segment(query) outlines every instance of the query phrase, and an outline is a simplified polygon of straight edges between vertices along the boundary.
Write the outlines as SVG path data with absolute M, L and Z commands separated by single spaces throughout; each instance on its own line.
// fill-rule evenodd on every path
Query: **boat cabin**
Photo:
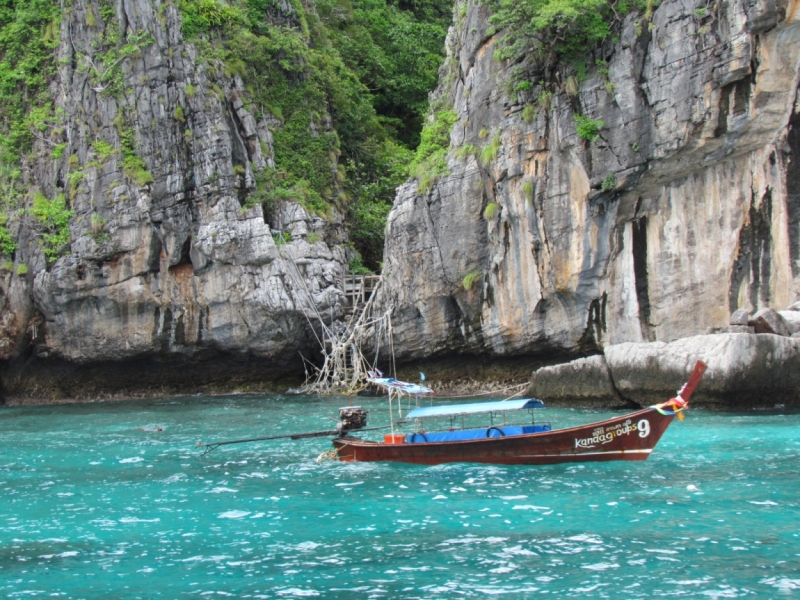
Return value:
M 523 399 L 442 406 L 421 407 L 413 410 L 407 415 L 407 419 L 415 421 L 415 431 L 405 436 L 405 443 L 452 442 L 494 437 L 502 437 L 551 431 L 550 423 L 535 424 L 534 409 L 546 407 L 541 400 L 529 398 Z M 445 430 L 427 431 L 423 428 L 423 422 L 434 418 L 445 418 L 449 420 L 449 428 Z M 467 419 L 475 415 L 488 415 L 490 425 L 481 427 L 467 426 Z M 524 410 L 528 412 L 530 423 L 509 423 L 508 419 L 509 413 L 521 415 Z

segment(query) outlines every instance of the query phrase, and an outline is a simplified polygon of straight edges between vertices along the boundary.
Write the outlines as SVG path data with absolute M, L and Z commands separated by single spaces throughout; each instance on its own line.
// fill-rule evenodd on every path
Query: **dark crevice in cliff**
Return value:
M 607 293 L 604 292 L 601 297 L 593 299 L 589 304 L 588 311 L 587 324 L 582 336 L 578 342 L 578 346 L 581 351 L 590 354 L 602 351 L 602 343 L 603 333 L 607 330 L 606 321 Z
M 746 286 L 744 297 L 751 307 L 768 306 L 770 301 L 771 250 L 772 191 L 769 187 L 756 208 L 756 198 L 752 199 L 747 222 L 740 232 L 739 239 L 739 250 L 732 271 L 729 292 L 729 308 L 731 312 L 741 308 L 740 301 L 743 286 Z
M 618 400 L 624 404 L 619 408 L 643 408 L 642 404 L 639 403 L 623 395 L 617 386 L 614 377 L 613 372 L 603 356 L 603 364 L 606 369 L 611 390 Z
M 749 109 L 749 101 L 751 93 L 752 80 L 752 76 L 748 75 L 742 79 L 730 83 L 722 88 L 720 92 L 719 111 L 718 122 L 714 132 L 714 137 L 721 137 L 728 132 L 729 123 L 729 119 L 738 117 L 747 113 Z
M 786 158 L 786 184 L 790 253 L 790 261 L 792 276 L 797 277 L 800 273 L 800 114 L 793 114 L 789 126 L 787 141 L 790 152 Z
M 190 255 L 192 240 L 192 236 L 188 235 L 181 247 L 180 254 L 178 262 L 171 266 L 170 269 L 174 269 L 180 266 L 187 265 L 191 265 Z
M 652 341 L 654 337 L 650 320 L 651 315 L 650 310 L 649 285 L 647 263 L 647 217 L 643 217 L 632 222 L 632 250 L 635 285 L 639 314 L 639 319 L 643 340 Z

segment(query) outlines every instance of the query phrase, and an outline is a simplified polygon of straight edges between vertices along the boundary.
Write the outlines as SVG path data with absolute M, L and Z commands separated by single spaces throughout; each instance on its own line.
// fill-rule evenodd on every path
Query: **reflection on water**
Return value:
M 6 597 L 137 598 L 192 596 L 368 598 L 530 597 L 544 593 L 563 597 L 642 598 L 665 596 L 719 598 L 792 596 L 800 593 L 800 524 L 797 489 L 800 460 L 800 415 L 761 412 L 727 415 L 690 410 L 684 423 L 674 422 L 647 462 L 515 467 L 463 464 L 426 467 L 405 465 L 316 462 L 316 457 L 330 446 L 325 438 L 225 446 L 203 457 L 193 446 L 198 442 L 325 429 L 347 399 L 235 396 L 0 410 L 0 593 Z M 575 425 L 611 416 L 606 412 L 548 408 L 542 415 L 556 427 Z M 368 399 L 371 426 L 389 421 L 381 399 Z

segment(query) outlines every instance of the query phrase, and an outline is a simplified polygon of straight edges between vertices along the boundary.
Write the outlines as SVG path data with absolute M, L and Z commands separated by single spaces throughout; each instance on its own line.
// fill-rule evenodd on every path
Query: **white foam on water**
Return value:
M 714 599 L 721 598 L 735 598 L 740 597 L 739 591 L 735 588 L 727 588 L 729 589 L 711 590 L 700 592 L 701 595 L 707 596 Z
M 118 520 L 121 523 L 150 523 L 159 522 L 160 520 L 159 518 L 151 519 L 144 519 L 133 517 L 124 517 Z
M 543 511 L 547 511 L 551 509 L 548 507 L 544 507 L 532 505 L 517 505 L 512 508 L 514 510 L 526 510 Z
M 221 487 L 216 487 L 212 489 L 207 492 L 216 494 L 221 493 L 238 493 L 239 490 L 231 488 Z
M 447 498 L 448 497 L 440 494 L 432 498 L 434 500 L 446 500 Z
M 570 590 L 570 591 L 580 593 L 588 593 L 596 590 L 601 587 L 609 585 L 610 584 L 595 584 L 595 585 L 583 588 L 575 588 Z
M 779 506 L 779 504 L 775 502 L 767 500 L 768 501 L 748 501 L 750 504 L 762 506 Z
M 581 534 L 567 538 L 569 541 L 584 542 L 592 544 L 602 544 L 603 542 L 599 536 L 586 534 Z
M 288 589 L 278 590 L 277 593 L 280 596 L 312 597 L 320 596 L 319 592 L 315 590 L 304 589 L 298 588 L 286 588 Z
M 540 588 L 533 587 L 511 588 L 502 588 L 481 586 L 474 588 L 477 592 L 488 595 L 501 595 L 510 594 L 517 595 L 523 593 L 532 593 L 538 591 Z
M 213 562 L 218 563 L 226 560 L 232 558 L 231 556 L 227 555 L 215 555 L 211 556 L 197 555 L 185 559 L 181 559 L 180 562 Z
M 240 519 L 246 517 L 252 513 L 248 511 L 236 510 L 231 510 L 219 514 L 217 518 L 224 519 Z
M 129 457 L 131 458 L 127 458 L 119 460 L 120 465 L 121 464 L 130 464 L 135 463 L 142 462 L 145 460 L 141 457 Z
M 504 566 L 488 570 L 490 573 L 497 574 L 503 574 L 512 572 L 518 568 L 516 565 L 511 565 L 507 566 Z
M 661 554 L 666 554 L 671 555 L 678 554 L 678 551 L 674 550 L 662 549 L 647 549 L 646 547 L 645 551 L 647 552 Z
M 518 495 L 514 496 L 500 496 L 499 498 L 502 500 L 512 501 L 517 500 L 523 500 L 528 498 L 528 496 L 526 495 Z
M 359 482 L 345 483 L 338 483 L 334 485 L 337 487 L 350 487 L 354 486 L 361 485 L 365 482 L 362 481 L 357 481 Z
M 620 565 L 615 563 L 595 563 L 597 564 L 586 565 L 582 565 L 580 568 L 595 571 L 604 571 L 610 569 L 614 569 L 619 568 Z
M 66 551 L 59 554 L 54 555 L 60 558 L 65 558 L 77 556 L 80 553 L 77 551 Z
M 103 527 L 113 527 L 117 525 L 117 522 L 113 520 L 109 519 L 96 519 L 89 522 L 97 524 Z
M 308 541 L 306 542 L 302 542 L 294 546 L 297 550 L 305 552 L 313 550 L 321 546 L 322 545 L 314 542 Z
M 504 554 L 520 556 L 538 556 L 535 552 L 522 548 L 522 546 L 518 545 L 513 547 L 503 548 L 502 551 Z
M 794 579 L 783 577 L 771 577 L 758 582 L 762 584 L 774 587 L 784 593 L 788 593 L 796 590 L 800 590 L 800 579 Z

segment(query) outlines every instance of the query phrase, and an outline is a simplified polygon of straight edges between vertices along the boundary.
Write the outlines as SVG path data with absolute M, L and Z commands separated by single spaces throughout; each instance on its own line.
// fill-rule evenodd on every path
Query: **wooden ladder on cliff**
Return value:
M 381 279 L 381 275 L 361 275 L 347 274 L 343 276 L 342 288 L 349 303 L 351 316 L 358 310 L 363 308 L 371 297 Z

